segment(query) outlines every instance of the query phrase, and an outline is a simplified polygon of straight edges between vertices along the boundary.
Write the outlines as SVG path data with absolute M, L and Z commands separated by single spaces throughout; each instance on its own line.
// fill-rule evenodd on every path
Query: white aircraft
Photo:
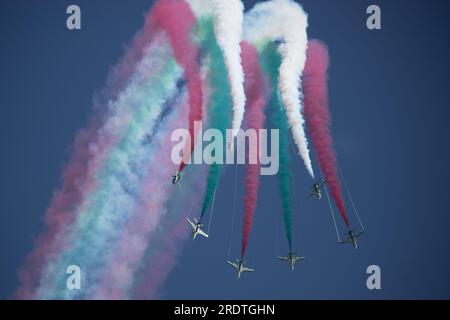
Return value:
M 247 271 L 252 272 L 256 271 L 254 269 L 248 268 L 244 266 L 245 262 L 239 259 L 236 259 L 237 263 L 231 262 L 227 260 L 227 264 L 228 263 L 236 269 L 237 277 L 239 279 L 241 275 L 242 272 L 246 272 Z
M 208 235 L 202 230 L 201 229 L 202 226 L 204 226 L 200 221 L 199 223 L 195 217 L 194 216 L 195 223 L 194 223 L 187 218 L 188 223 L 189 223 L 193 230 L 193 234 L 192 239 L 195 239 L 197 235 L 201 235 L 207 238 L 208 238 Z
M 296 256 L 296 252 L 289 252 L 287 256 L 285 257 L 276 257 L 279 259 L 288 262 L 291 268 L 291 270 L 294 270 L 295 266 L 295 264 L 298 260 L 302 260 L 306 257 L 300 256 L 302 257 Z
M 345 240 L 339 242 L 342 244 L 345 243 L 349 243 L 354 247 L 352 248 L 357 249 L 358 245 L 358 239 L 364 232 L 364 230 L 358 232 L 354 230 L 350 230 L 345 234 L 349 237 Z

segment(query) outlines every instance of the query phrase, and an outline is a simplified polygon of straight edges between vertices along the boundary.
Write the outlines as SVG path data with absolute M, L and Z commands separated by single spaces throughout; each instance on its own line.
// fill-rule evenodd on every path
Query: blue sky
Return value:
M 401 298 L 450 298 L 450 284 L 446 273 L 450 266 L 449 208 L 447 204 L 450 155 L 448 147 L 450 133 L 448 105 L 449 29 L 447 16 L 450 6 L 447 1 L 424 1 L 306 0 L 301 2 L 309 15 L 309 36 L 328 43 L 331 60 L 329 87 L 334 139 L 340 165 L 367 230 L 357 250 L 338 245 L 326 202 L 304 201 L 303 196 L 311 182 L 298 159 L 295 163 L 296 212 L 294 218 L 294 246 L 308 258 L 293 272 L 273 258 L 288 251 L 282 227 L 282 217 L 276 177 L 263 177 L 254 227 L 249 244 L 247 261 L 258 270 L 236 282 L 231 269 L 225 262 L 231 230 L 230 202 L 234 180 L 233 167 L 227 168 L 219 186 L 211 232 L 215 235 L 206 241 L 187 242 L 181 257 L 165 285 L 165 298 L 193 299 L 202 298 L 247 299 Z M 0 105 L 2 112 L 0 174 L 0 253 L 0 298 L 8 298 L 18 285 L 16 271 L 32 247 L 32 240 L 43 228 L 42 217 L 53 192 L 59 186 L 59 176 L 75 133 L 85 125 L 92 108 L 92 95 L 104 85 L 109 68 L 118 61 L 126 44 L 143 24 L 143 18 L 152 1 L 61 0 L 31 1 L 18 0 L 1 3 L 0 18 L 2 46 L 0 64 Z M 82 31 L 70 32 L 65 27 L 65 8 L 72 3 L 80 5 L 82 12 Z M 367 5 L 378 4 L 382 11 L 382 31 L 368 31 L 365 25 Z M 366 267 L 372 264 L 380 265 L 382 273 L 382 291 L 369 291 L 366 287 Z M 241 221 L 239 212 L 235 221 L 231 255 L 239 255 Z M 247 8 L 257 1 L 246 1 Z

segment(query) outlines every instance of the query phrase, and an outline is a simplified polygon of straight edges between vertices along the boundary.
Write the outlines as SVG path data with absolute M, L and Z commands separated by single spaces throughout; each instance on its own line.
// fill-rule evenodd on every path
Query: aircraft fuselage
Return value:
M 356 248 L 357 250 L 358 245 L 358 241 L 357 234 L 356 235 L 353 231 L 349 231 L 349 238 L 350 242 L 355 250 Z
M 240 262 L 238 267 L 237 270 L 237 278 L 239 279 L 241 275 L 241 274 L 243 271 L 243 264 L 244 263 Z
M 199 228 L 200 230 L 200 226 L 197 224 L 196 228 L 193 232 L 193 238 L 194 240 L 199 233 L 200 233 Z

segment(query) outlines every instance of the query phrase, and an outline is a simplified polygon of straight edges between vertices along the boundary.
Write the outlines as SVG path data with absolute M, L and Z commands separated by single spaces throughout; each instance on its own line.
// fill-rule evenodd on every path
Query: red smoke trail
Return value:
M 183 160 L 179 168 L 180 173 L 184 169 L 195 145 L 194 137 L 198 137 L 194 129 L 194 121 L 202 121 L 202 99 L 203 95 L 202 90 L 203 89 L 200 69 L 198 65 L 199 50 L 191 36 L 192 29 L 196 22 L 196 18 L 189 5 L 186 1 L 172 0 L 161 0 L 156 3 L 152 11 L 152 16 L 157 26 L 164 30 L 167 34 L 171 43 L 175 58 L 179 65 L 183 67 L 189 94 L 189 104 L 190 108 L 189 119 L 189 131 L 191 139 L 190 146 L 185 146 L 183 154 Z
M 325 44 L 317 40 L 312 40 L 308 41 L 307 59 L 303 75 L 304 111 L 306 119 L 308 130 L 317 153 L 320 167 L 325 177 L 327 183 L 341 215 L 346 225 L 349 226 L 349 221 L 347 216 L 339 179 L 338 174 L 336 157 L 330 132 L 330 114 L 328 108 L 327 76 L 328 62 L 328 51 Z
M 264 117 L 263 108 L 265 104 L 263 93 L 264 86 L 259 63 L 259 57 L 256 48 L 246 42 L 241 42 L 241 52 L 242 61 L 245 77 L 245 89 L 247 100 L 246 120 L 249 128 L 256 129 L 258 134 L 264 123 Z M 257 164 L 253 164 L 247 163 L 246 168 L 245 184 L 244 207 L 243 236 L 241 254 L 244 258 L 253 221 L 257 201 L 260 178 L 260 169 L 258 143 L 255 149 L 256 153 Z

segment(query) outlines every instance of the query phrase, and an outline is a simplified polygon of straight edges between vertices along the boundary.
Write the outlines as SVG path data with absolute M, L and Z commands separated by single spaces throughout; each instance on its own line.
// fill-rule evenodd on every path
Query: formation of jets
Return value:
M 283 257 L 278 257 L 278 259 L 288 262 L 291 268 L 291 270 L 294 270 L 295 266 L 295 264 L 298 260 L 302 260 L 306 257 L 300 256 L 296 256 L 296 253 L 290 252 L 289 252 L 287 256 Z
M 194 222 L 187 218 L 188 223 L 192 229 L 192 239 L 195 239 L 198 234 L 208 239 L 208 234 L 201 229 L 204 225 L 194 217 Z M 338 243 L 349 243 L 356 249 L 358 246 L 358 239 L 364 232 L 364 230 L 360 231 L 350 230 L 344 234 L 348 237 Z M 280 260 L 287 262 L 292 270 L 294 270 L 296 262 L 305 258 L 306 257 L 301 256 L 297 256 L 297 252 L 290 252 L 285 256 L 276 257 Z M 231 262 L 227 260 L 226 262 L 235 268 L 238 280 L 240 277 L 242 272 L 252 272 L 256 270 L 249 268 L 244 266 L 245 262 L 240 259 L 236 259 L 236 262 Z M 322 195 L 322 189 L 326 181 L 314 183 L 311 188 L 311 192 L 305 198 L 312 198 L 321 199 Z M 181 186 L 181 174 L 177 168 L 175 173 L 172 177 L 172 184 Z
M 237 263 L 233 262 L 231 262 L 227 260 L 227 263 L 234 267 L 236 271 L 237 277 L 239 279 L 241 275 L 242 272 L 254 272 L 255 270 L 244 266 L 245 262 L 239 259 L 236 259 Z

